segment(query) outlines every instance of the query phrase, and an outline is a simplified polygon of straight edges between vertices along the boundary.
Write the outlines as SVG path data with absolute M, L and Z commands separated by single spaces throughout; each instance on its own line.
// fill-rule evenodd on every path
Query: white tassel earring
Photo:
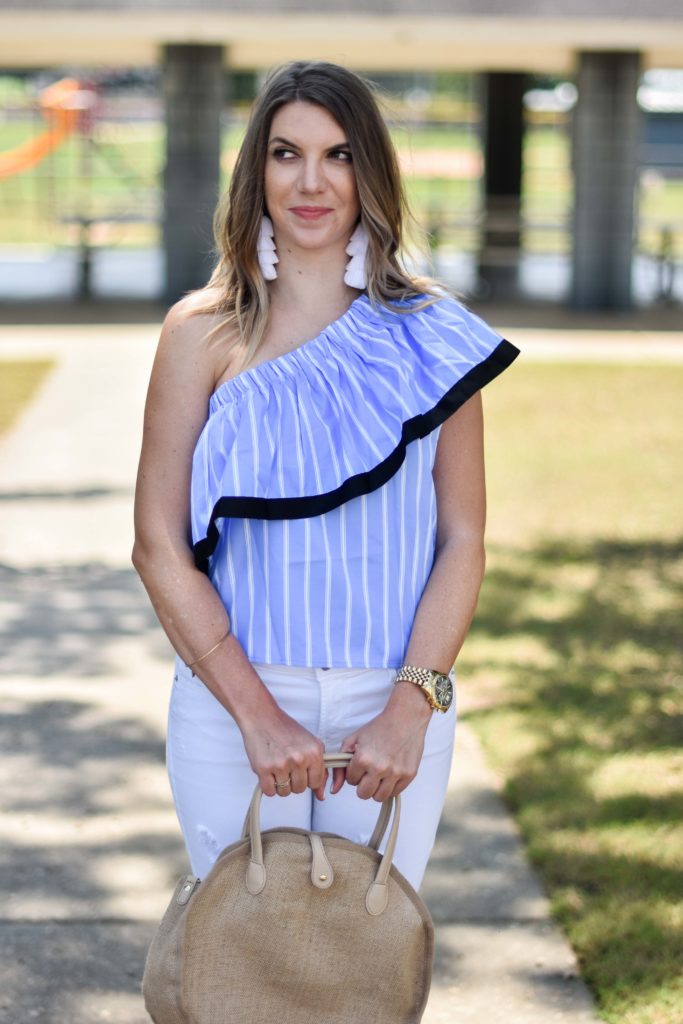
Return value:
M 344 276 L 344 282 L 351 287 L 362 290 L 367 287 L 366 266 L 366 257 L 369 241 L 367 233 L 360 221 L 352 234 L 345 251 L 351 258 L 347 264 Z
M 273 280 L 277 277 L 277 272 L 275 266 L 278 260 L 274 238 L 274 230 L 271 220 L 265 215 L 263 215 L 257 245 L 257 254 L 260 268 L 264 279 L 268 281 Z

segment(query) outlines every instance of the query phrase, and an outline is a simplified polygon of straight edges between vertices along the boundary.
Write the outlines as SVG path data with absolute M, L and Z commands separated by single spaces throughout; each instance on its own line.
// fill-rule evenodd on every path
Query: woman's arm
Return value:
M 190 297 L 174 305 L 165 319 L 151 374 L 144 415 L 143 438 L 135 495 L 135 541 L 131 558 L 170 642 L 187 664 L 211 649 L 229 628 L 228 616 L 220 598 L 207 576 L 195 568 L 191 546 L 190 513 L 190 485 L 193 448 L 206 421 L 208 400 L 215 383 L 214 367 L 204 340 L 209 323 L 206 315 L 187 316 L 192 301 Z M 196 674 L 235 719 L 243 735 L 247 755 L 265 793 L 273 796 L 275 779 L 292 778 L 291 791 L 301 792 L 310 785 L 321 799 L 326 775 L 322 760 L 323 743 L 278 708 L 235 637 L 231 635 L 196 667 Z
M 486 508 L 483 441 L 482 395 L 478 392 L 444 423 L 440 433 L 433 472 L 437 503 L 437 528 L 435 556 L 431 572 L 417 608 L 404 660 L 408 664 L 436 670 L 446 674 L 450 671 L 468 632 L 475 610 L 485 566 L 484 535 Z M 422 755 L 426 729 L 433 712 L 419 688 L 411 682 L 400 682 L 395 685 L 385 709 L 376 718 L 345 739 L 342 749 L 355 751 L 355 757 L 347 769 L 335 769 L 333 792 L 339 791 L 344 779 L 356 786 L 359 797 L 381 800 L 401 792 L 416 775 Z

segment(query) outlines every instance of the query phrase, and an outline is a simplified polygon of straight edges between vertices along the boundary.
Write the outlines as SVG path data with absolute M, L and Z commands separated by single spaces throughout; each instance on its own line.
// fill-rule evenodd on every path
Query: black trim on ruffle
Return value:
M 396 447 L 386 458 L 371 469 L 348 478 L 336 489 L 322 494 L 280 498 L 264 498 L 253 496 L 219 497 L 212 511 L 205 538 L 193 545 L 195 564 L 197 568 L 208 574 L 210 557 L 216 549 L 219 538 L 216 520 L 226 518 L 250 518 L 274 520 L 305 518 L 323 514 L 352 499 L 382 487 L 398 470 L 405 458 L 407 446 L 412 441 L 426 436 L 439 426 L 471 397 L 510 365 L 519 354 L 519 350 L 504 338 L 487 358 L 473 368 L 448 390 L 433 408 L 404 422 L 401 437 Z

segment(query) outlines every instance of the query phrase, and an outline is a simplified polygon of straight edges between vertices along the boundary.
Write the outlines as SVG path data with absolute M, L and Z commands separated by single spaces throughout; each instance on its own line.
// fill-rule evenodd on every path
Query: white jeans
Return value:
M 233 718 L 206 687 L 177 656 L 169 709 L 166 760 L 174 802 L 193 873 L 204 878 L 223 848 L 239 839 L 256 780 L 245 753 L 242 736 Z M 253 664 L 257 672 L 281 708 L 324 742 L 326 751 L 337 751 L 346 736 L 382 710 L 392 689 L 395 669 L 310 668 Z M 416 889 L 420 885 L 433 844 L 446 792 L 455 735 L 456 713 L 454 704 L 446 714 L 434 713 L 427 729 L 424 753 L 418 774 L 401 796 L 402 809 L 399 835 L 394 864 Z M 334 833 L 367 844 L 379 813 L 378 801 L 359 799 L 353 786 L 345 784 L 335 797 L 327 793 L 322 803 L 309 791 L 284 797 L 263 798 L 261 808 L 262 829 L 283 825 Z

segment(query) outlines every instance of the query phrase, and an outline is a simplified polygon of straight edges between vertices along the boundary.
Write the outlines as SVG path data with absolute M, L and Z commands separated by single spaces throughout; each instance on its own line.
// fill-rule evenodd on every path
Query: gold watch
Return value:
M 451 706 L 454 694 L 452 681 L 449 677 L 435 670 L 425 669 L 410 665 L 403 665 L 398 671 L 394 682 L 407 681 L 414 683 L 420 687 L 430 705 L 434 711 L 445 713 Z

